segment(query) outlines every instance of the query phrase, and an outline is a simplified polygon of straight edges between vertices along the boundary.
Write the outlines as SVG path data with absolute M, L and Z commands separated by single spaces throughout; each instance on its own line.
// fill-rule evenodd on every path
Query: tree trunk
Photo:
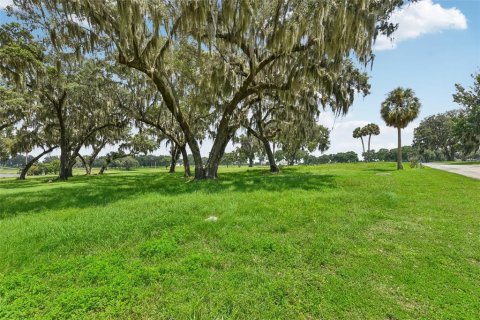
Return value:
M 210 153 L 208 161 L 205 168 L 205 179 L 214 179 L 218 178 L 218 168 L 225 151 L 225 149 L 233 134 L 232 130 L 229 130 L 228 127 L 222 119 Z
M 198 141 L 196 140 L 195 136 L 183 115 L 179 107 L 179 102 L 173 86 L 164 74 L 158 73 L 151 74 L 135 65 L 131 65 L 150 76 L 156 85 L 161 94 L 166 106 L 175 118 L 184 134 L 193 156 L 195 164 L 195 179 L 205 179 L 205 171 Z M 120 59 L 120 63 L 128 65 L 129 63 Z
M 83 156 L 79 154 L 78 156 L 82 162 L 84 166 L 86 173 L 87 176 L 91 175 L 91 167 L 90 169 L 89 165 Z
M 61 147 L 60 164 L 59 180 L 64 181 L 66 181 L 68 178 L 68 152 L 66 146 L 62 145 Z
M 203 162 L 200 151 L 197 144 L 197 148 L 192 149 L 192 144 L 188 143 L 189 146 L 193 156 L 195 168 L 194 175 L 195 179 L 198 180 L 204 179 L 205 174 L 205 170 L 203 166 Z
M 365 147 L 363 137 L 360 137 L 362 145 L 363 155 L 365 152 Z
M 445 148 L 445 154 L 447 158 L 448 161 L 454 161 L 455 159 L 453 148 L 449 150 L 448 148 Z
M 368 144 L 368 151 L 366 152 L 370 153 L 371 147 L 371 135 L 369 135 Z
M 86 162 L 86 173 L 89 177 L 92 173 L 92 170 L 94 163 L 98 156 L 101 150 L 105 147 L 106 143 L 106 139 L 104 139 L 102 144 L 97 148 L 93 147 L 93 152 L 88 161 L 89 162 Z
M 270 167 L 270 172 L 273 173 L 278 173 L 279 171 L 278 167 L 276 164 L 275 158 L 269 142 L 265 139 L 261 139 L 262 142 L 264 146 L 265 151 L 267 155 Z
M 397 158 L 397 170 L 403 170 L 403 161 L 402 157 L 401 140 L 401 128 L 397 128 L 398 134 L 398 141 Z
M 254 158 L 249 158 L 249 167 L 253 167 L 254 163 Z
M 105 170 L 106 170 L 107 166 L 108 165 L 103 165 L 100 170 L 99 173 L 99 175 L 103 175 Z
M 248 127 L 247 130 L 263 143 L 265 152 L 267 155 L 270 167 L 270 172 L 273 173 L 278 173 L 279 171 L 278 167 L 277 167 L 274 155 L 275 147 L 275 143 L 273 143 L 273 151 L 267 138 L 261 133 L 259 134 L 254 130 L 250 127 Z
M 180 149 L 182 156 L 183 163 L 184 169 L 184 177 L 190 177 L 191 175 L 190 165 L 189 162 L 188 155 L 185 144 L 184 146 L 181 146 Z
M 45 155 L 53 151 L 53 150 L 58 147 L 53 147 L 46 150 L 28 162 L 22 170 L 19 177 L 19 180 L 25 180 L 29 169 L 31 168 L 34 163 L 35 163 L 41 158 Z
M 68 178 L 73 177 L 73 167 L 75 164 L 74 162 L 73 164 L 69 164 L 67 170 L 67 176 Z
M 180 155 L 180 151 L 178 147 L 175 143 L 171 142 L 173 143 L 171 151 L 171 162 L 170 166 L 169 173 L 175 173 L 176 171 L 176 165 Z

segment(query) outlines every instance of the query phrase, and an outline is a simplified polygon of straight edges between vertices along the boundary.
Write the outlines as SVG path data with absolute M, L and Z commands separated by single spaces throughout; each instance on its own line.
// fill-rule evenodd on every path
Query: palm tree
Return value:
M 371 148 L 371 136 L 374 135 L 376 135 L 375 136 L 380 134 L 380 129 L 378 125 L 374 123 L 371 123 L 369 124 L 363 128 L 367 134 L 368 136 L 368 153 L 370 152 Z
M 353 132 L 353 138 L 360 138 L 362 143 L 363 154 L 364 152 L 365 154 L 365 148 L 364 144 L 363 137 L 364 136 L 366 135 L 364 129 L 360 127 L 357 127 Z
M 401 129 L 405 128 L 409 123 L 418 117 L 421 104 L 419 100 L 412 89 L 406 89 L 399 87 L 389 93 L 386 99 L 381 106 L 381 115 L 388 126 L 397 128 L 398 134 L 397 166 L 398 170 L 403 170 L 401 144 Z

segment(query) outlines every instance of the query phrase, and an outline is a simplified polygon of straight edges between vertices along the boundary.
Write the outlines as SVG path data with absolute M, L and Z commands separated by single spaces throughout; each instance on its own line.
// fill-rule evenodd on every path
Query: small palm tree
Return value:
M 409 123 L 418 117 L 421 104 L 419 100 L 412 89 L 406 89 L 399 87 L 390 92 L 381 106 L 381 115 L 388 126 L 397 128 L 398 136 L 397 165 L 398 170 L 403 170 L 401 144 L 401 129 L 405 128 Z
M 371 123 L 364 127 L 364 129 L 365 131 L 368 136 L 368 153 L 370 153 L 371 147 L 371 139 L 372 135 L 374 135 L 376 136 L 380 134 L 380 129 L 378 125 L 374 123 Z
M 360 138 L 362 143 L 363 154 L 364 152 L 365 154 L 365 148 L 363 138 L 364 135 L 365 137 L 365 133 L 363 129 L 364 128 L 358 127 L 353 131 L 353 138 Z

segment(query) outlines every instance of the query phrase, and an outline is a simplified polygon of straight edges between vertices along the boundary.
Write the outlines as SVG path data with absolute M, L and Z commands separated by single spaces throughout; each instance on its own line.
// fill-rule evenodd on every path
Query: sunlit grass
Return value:
M 184 180 L 181 172 L 171 175 L 163 170 L 111 171 L 105 176 L 76 176 L 66 183 L 50 182 L 48 177 L 33 178 L 23 182 L 10 179 L 0 181 L 0 318 L 14 319 L 41 318 L 124 318 L 161 319 L 165 318 L 318 319 L 413 319 L 478 319 L 480 315 L 480 181 L 431 169 L 395 171 L 395 164 L 350 164 L 284 168 L 280 174 L 271 175 L 266 168 L 221 168 L 219 181 L 198 181 Z M 205 221 L 210 216 L 218 217 L 218 221 Z
M 0 166 L 0 174 L 15 174 L 19 172 L 19 169 L 17 168 L 4 167 Z

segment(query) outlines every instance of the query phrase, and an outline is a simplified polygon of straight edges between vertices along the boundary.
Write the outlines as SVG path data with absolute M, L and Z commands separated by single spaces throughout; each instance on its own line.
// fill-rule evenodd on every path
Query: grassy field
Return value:
M 17 174 L 19 171 L 19 169 L 17 168 L 1 167 L 0 165 L 0 174 Z
M 48 178 L 31 179 L 24 182 L 7 179 L 0 180 L 0 318 L 12 319 L 121 318 L 148 319 L 480 319 L 480 181 L 428 168 L 394 171 L 395 164 L 353 164 L 286 168 L 279 175 L 271 175 L 264 169 L 222 168 L 220 180 L 198 182 L 183 179 L 181 173 L 171 175 L 158 171 L 113 172 L 105 176 L 78 176 L 65 183 L 47 183 Z M 219 217 L 217 221 L 205 220 L 211 216 Z

